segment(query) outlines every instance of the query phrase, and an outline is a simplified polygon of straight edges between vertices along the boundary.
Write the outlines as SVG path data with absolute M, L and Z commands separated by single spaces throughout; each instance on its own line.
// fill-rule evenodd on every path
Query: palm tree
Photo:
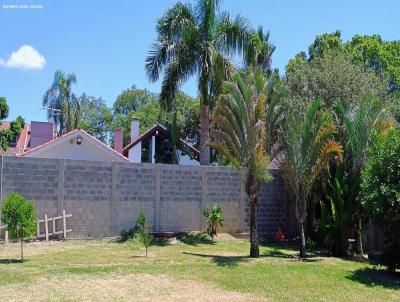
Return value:
M 207 144 L 226 156 L 232 165 L 241 171 L 241 176 L 245 191 L 249 197 L 251 209 L 250 214 L 250 257 L 259 257 L 258 237 L 257 228 L 257 200 L 260 189 L 261 182 L 267 181 L 271 179 L 268 168 L 269 160 L 265 146 L 266 137 L 265 122 L 265 104 L 266 100 L 265 89 L 265 77 L 259 69 L 248 73 L 234 74 L 231 82 L 225 82 L 223 86 L 223 93 L 219 98 L 213 113 L 213 125 L 211 133 L 212 140 Z
M 375 131 L 380 129 L 381 123 L 385 118 L 385 111 L 381 101 L 372 97 L 367 97 L 360 102 L 355 108 L 349 109 L 344 102 L 340 102 L 338 108 L 343 120 L 345 133 L 343 143 L 345 146 L 345 165 L 347 177 L 346 181 L 349 188 L 345 198 L 348 205 L 352 207 L 351 211 L 354 216 L 353 218 L 356 231 L 356 251 L 358 255 L 363 255 L 362 240 L 362 212 L 360 205 L 357 201 L 357 197 L 360 191 L 361 172 L 366 162 L 367 151 L 372 142 Z M 391 126 L 390 122 L 385 125 Z
M 300 258 L 306 257 L 305 227 L 307 212 L 307 202 L 312 192 L 313 187 L 320 177 L 329 167 L 330 162 L 333 158 L 337 161 L 342 162 L 342 146 L 332 139 L 335 131 L 335 127 L 331 115 L 326 112 L 320 111 L 321 103 L 318 99 L 312 103 L 307 112 L 306 116 L 302 117 L 298 112 L 290 112 L 286 119 L 285 128 L 283 132 L 284 160 L 282 166 L 284 173 L 285 179 L 293 194 L 295 199 L 296 215 L 299 225 L 300 235 Z
M 268 31 L 264 34 L 262 26 L 259 26 L 257 31 L 252 34 L 248 46 L 245 50 L 245 61 L 248 66 L 259 67 L 266 73 L 266 72 L 270 71 L 271 65 L 272 60 L 271 59 L 273 54 L 275 50 L 275 46 L 271 44 L 269 40 L 270 36 L 270 32 Z
M 76 78 L 75 74 L 66 74 L 58 69 L 54 75 L 53 83 L 49 89 L 44 94 L 42 103 L 48 110 L 47 114 L 49 119 L 53 119 L 55 125 L 58 130 L 59 134 L 63 134 L 66 130 L 70 131 L 72 127 L 75 123 L 72 121 L 73 117 L 73 111 L 77 112 L 78 110 L 73 109 L 79 106 L 76 105 L 77 101 L 72 91 L 72 85 L 76 83 Z
M 238 15 L 232 18 L 227 12 L 218 13 L 221 0 L 197 0 L 195 6 L 178 2 L 171 8 L 167 10 L 157 23 L 157 38 L 148 55 L 145 66 L 149 80 L 153 82 L 157 81 L 162 73 L 164 73 L 160 96 L 161 104 L 164 108 L 170 109 L 173 105 L 175 96 L 181 85 L 194 75 L 198 76 L 198 89 L 200 96 L 200 104 L 201 108 L 200 163 L 207 166 L 210 162 L 210 150 L 206 143 L 209 139 L 209 107 L 214 104 L 217 96 L 221 89 L 223 81 L 228 79 L 234 68 L 225 55 L 242 54 L 248 43 L 251 33 L 248 20 Z

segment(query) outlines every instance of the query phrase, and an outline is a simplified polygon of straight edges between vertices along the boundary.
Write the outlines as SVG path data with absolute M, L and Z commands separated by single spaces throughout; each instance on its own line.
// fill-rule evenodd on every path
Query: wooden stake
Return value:
M 48 221 L 47 214 L 45 214 L 45 220 L 44 218 L 45 222 L 45 235 L 46 241 L 49 241 L 48 226 Z

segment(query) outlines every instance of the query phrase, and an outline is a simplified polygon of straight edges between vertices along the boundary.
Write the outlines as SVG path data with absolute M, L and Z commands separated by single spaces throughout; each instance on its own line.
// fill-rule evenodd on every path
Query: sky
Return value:
M 24 1 L 0 0 L 0 96 L 5 96 L 10 107 L 9 121 L 20 115 L 28 122 L 33 120 L 42 121 L 46 120 L 46 113 L 42 108 L 42 96 L 51 85 L 54 73 L 58 69 L 68 73 L 75 73 L 78 84 L 72 88 L 77 96 L 84 92 L 97 97 L 102 97 L 110 107 L 120 93 L 134 84 L 139 88 L 146 88 L 154 92 L 159 92 L 161 82 L 149 83 L 145 75 L 144 63 L 150 47 L 155 38 L 155 23 L 164 11 L 176 2 L 171 0 L 115 0 L 111 1 L 99 0 L 82 0 Z M 317 34 L 341 30 L 343 40 L 349 40 L 355 34 L 367 35 L 378 33 L 386 40 L 400 40 L 400 1 L 348 0 L 323 1 L 319 0 L 224 0 L 220 9 L 240 14 L 248 18 L 254 27 L 261 25 L 271 32 L 270 40 L 277 47 L 272 59 L 272 67 L 277 68 L 283 73 L 288 62 L 295 54 L 308 48 Z M 192 96 L 197 96 L 195 79 L 182 86 L 183 91 Z

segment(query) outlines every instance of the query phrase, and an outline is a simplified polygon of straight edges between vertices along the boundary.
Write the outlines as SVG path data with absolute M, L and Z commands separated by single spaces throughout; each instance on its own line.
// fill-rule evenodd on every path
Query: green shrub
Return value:
M 207 209 L 203 210 L 203 215 L 207 220 L 208 225 L 207 232 L 211 237 L 212 238 L 217 235 L 217 230 L 219 226 L 223 227 L 223 221 L 224 223 L 223 214 L 223 209 L 216 204 L 210 209 Z
M 33 201 L 27 202 L 24 197 L 16 193 L 10 193 L 4 200 L 1 209 L 2 214 L 1 217 L 2 222 L 6 225 L 9 233 L 10 238 L 15 240 L 19 240 L 21 244 L 21 261 L 23 261 L 23 244 L 24 238 L 32 236 L 36 233 L 36 220 L 35 209 Z
M 359 197 L 364 207 L 378 225 L 382 228 L 384 235 L 384 254 L 383 259 L 384 263 L 390 271 L 394 271 L 400 267 L 400 129 L 390 131 L 385 138 L 378 137 L 376 142 L 370 149 L 367 163 L 362 173 L 361 193 Z

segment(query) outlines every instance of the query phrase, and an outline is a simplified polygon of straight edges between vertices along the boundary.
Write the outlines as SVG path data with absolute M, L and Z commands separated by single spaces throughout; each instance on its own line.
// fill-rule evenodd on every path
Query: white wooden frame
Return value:
M 72 229 L 67 229 L 66 219 L 73 216 L 71 215 L 73 214 L 66 214 L 65 210 L 63 210 L 61 216 L 51 217 L 53 218 L 48 218 L 46 213 L 44 219 L 38 219 L 37 222 L 37 234 L 36 238 L 45 238 L 47 242 L 48 240 L 49 242 L 49 236 L 53 236 L 61 234 L 63 234 L 63 238 L 67 238 L 67 233 L 72 232 Z M 9 240 L 9 236 L 6 225 L 2 225 L 1 224 L 0 229 L 5 229 L 5 244 L 8 244 Z M 61 231 L 57 231 L 56 225 L 56 221 L 62 219 L 63 223 L 63 226 Z M 40 231 L 40 226 L 41 222 L 45 224 L 45 233 L 41 234 Z M 49 222 L 53 223 L 52 224 L 52 232 L 49 232 Z

